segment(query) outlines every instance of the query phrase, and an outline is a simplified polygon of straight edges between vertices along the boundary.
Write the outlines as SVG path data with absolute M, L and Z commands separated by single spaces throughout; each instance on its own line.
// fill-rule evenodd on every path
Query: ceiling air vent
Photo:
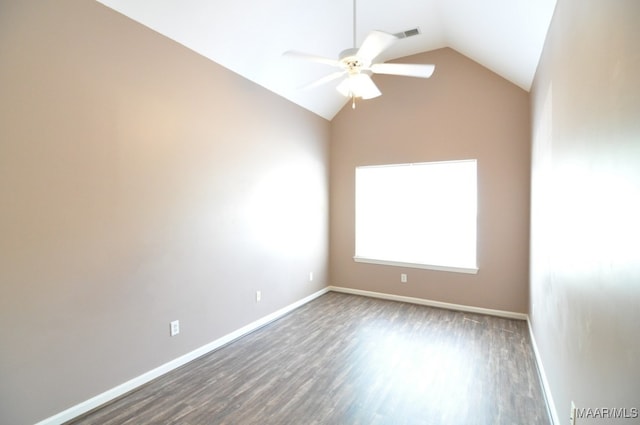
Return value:
M 394 34 L 396 37 L 401 38 L 406 38 L 418 35 L 420 34 L 420 31 L 418 27 L 411 29 L 398 33 Z

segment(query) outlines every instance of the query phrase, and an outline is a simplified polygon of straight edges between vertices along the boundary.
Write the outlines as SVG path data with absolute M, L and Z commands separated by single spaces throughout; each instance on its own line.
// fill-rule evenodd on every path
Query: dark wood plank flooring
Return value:
M 497 425 L 501 424 L 546 425 L 550 423 L 539 381 L 526 322 L 330 292 L 276 321 L 250 334 L 157 379 L 117 400 L 71 422 L 75 424 L 231 424 L 235 425 L 256 424 L 363 424 Z

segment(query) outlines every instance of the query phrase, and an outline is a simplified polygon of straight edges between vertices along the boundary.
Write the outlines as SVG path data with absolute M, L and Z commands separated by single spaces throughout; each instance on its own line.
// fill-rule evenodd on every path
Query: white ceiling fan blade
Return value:
M 416 77 L 423 78 L 429 78 L 433 73 L 435 69 L 435 65 L 429 64 L 409 64 L 387 63 L 379 63 L 377 64 L 373 64 L 370 68 L 373 73 Z
M 299 88 L 301 90 L 306 90 L 317 87 L 339 78 L 345 75 L 347 71 L 338 71 L 305 85 Z
M 395 35 L 380 31 L 373 31 L 368 34 L 357 53 L 357 55 L 365 64 L 367 66 L 378 56 L 385 50 L 397 41 L 399 39 Z
M 382 94 L 369 75 L 360 73 L 351 75 L 340 83 L 336 88 L 340 93 L 346 97 L 359 97 L 363 99 L 369 99 L 377 97 Z
M 283 53 L 283 56 L 290 57 L 290 58 L 299 59 L 321 63 L 328 65 L 337 67 L 341 67 L 341 64 L 339 60 L 324 57 L 305 53 L 292 50 Z

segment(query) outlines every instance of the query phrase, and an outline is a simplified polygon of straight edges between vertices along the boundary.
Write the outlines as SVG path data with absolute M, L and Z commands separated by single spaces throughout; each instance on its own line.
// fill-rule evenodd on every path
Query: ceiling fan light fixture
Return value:
M 356 97 L 364 99 L 369 99 L 377 97 L 381 95 L 381 93 L 371 79 L 369 75 L 361 73 L 351 74 L 340 83 L 336 88 L 344 97 Z
M 342 95 L 346 97 L 357 97 L 354 89 L 352 86 L 351 81 L 350 83 L 351 78 L 344 78 L 336 88 L 337 91 Z

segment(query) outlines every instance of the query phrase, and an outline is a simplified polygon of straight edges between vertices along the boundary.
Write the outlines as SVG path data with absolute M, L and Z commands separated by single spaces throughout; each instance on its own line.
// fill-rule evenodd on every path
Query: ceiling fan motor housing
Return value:
M 365 63 L 357 55 L 359 48 L 351 48 L 345 50 L 340 53 L 339 58 L 340 62 L 349 74 L 353 74 L 361 72 L 362 68 L 365 67 Z

